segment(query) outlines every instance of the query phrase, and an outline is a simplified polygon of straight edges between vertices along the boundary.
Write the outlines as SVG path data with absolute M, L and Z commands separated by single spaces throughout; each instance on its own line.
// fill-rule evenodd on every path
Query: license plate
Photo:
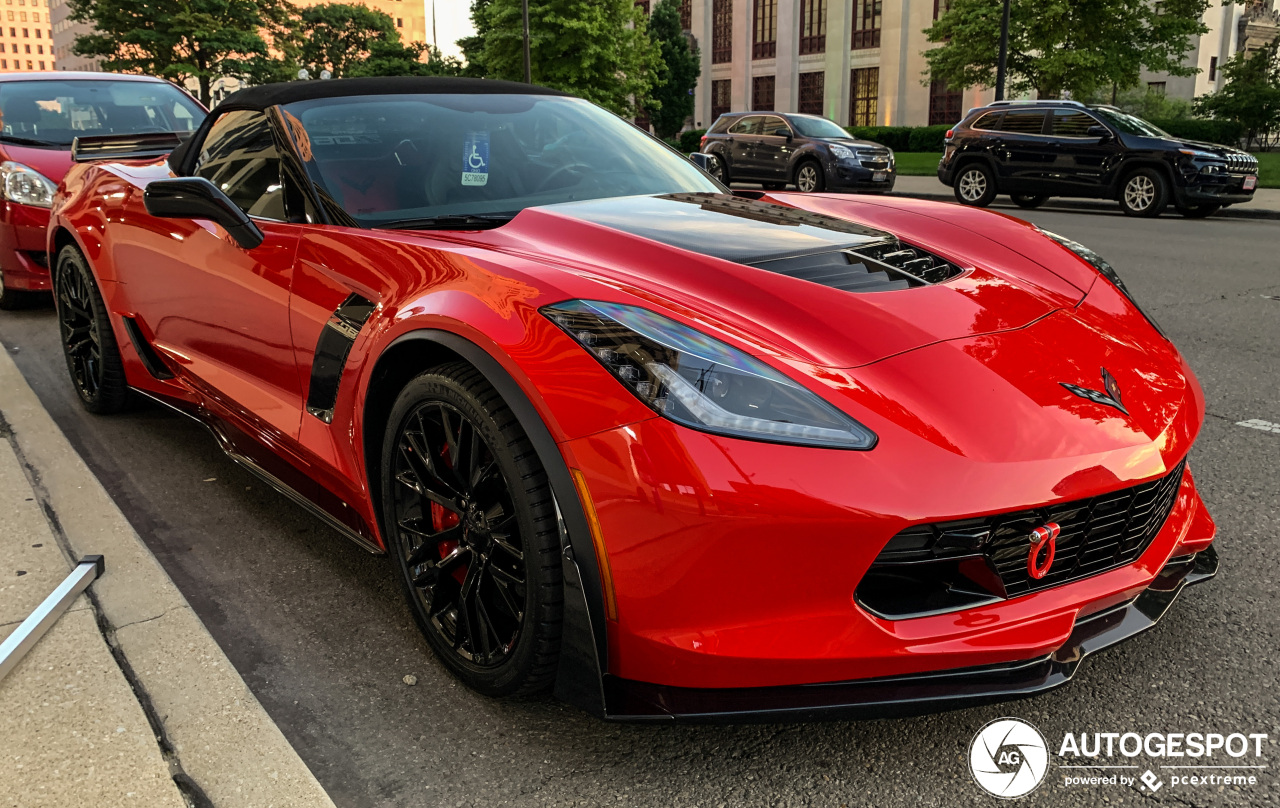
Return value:
M 1246 176 L 1243 182 L 1243 190 L 1247 191 L 1255 189 L 1257 184 L 1257 176 L 1253 175 Z
M 884 182 L 887 178 L 887 172 L 882 171 L 878 171 L 873 173 L 873 182 Z

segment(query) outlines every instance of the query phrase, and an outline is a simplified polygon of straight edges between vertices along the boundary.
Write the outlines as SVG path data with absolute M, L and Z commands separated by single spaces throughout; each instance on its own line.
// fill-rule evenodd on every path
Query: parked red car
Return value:
M 10 309 L 26 304 L 32 292 L 50 289 L 45 233 L 55 189 L 72 163 L 72 145 L 76 137 L 166 132 L 189 133 L 202 121 L 207 111 L 196 101 L 169 82 L 148 77 L 100 73 L 46 72 L 0 74 L 0 191 L 4 197 L 0 218 L 0 309 Z
M 248 89 L 227 99 L 168 160 L 99 162 L 71 169 L 56 197 L 49 234 L 58 320 L 71 380 L 89 411 L 117 412 L 137 390 L 204 421 L 227 453 L 368 550 L 391 555 L 414 617 L 439 658 L 468 685 L 493 696 L 546 689 L 601 716 L 623 719 L 725 719 L 887 714 L 1031 694 L 1066 682 L 1086 655 L 1152 626 L 1183 587 L 1215 574 L 1214 529 L 1186 460 L 1204 418 L 1204 396 L 1185 360 L 1132 299 L 1114 268 L 1082 246 L 1001 214 L 926 201 L 810 194 L 733 194 L 683 156 L 591 103 L 537 87 L 487 80 L 407 78 L 301 82 Z

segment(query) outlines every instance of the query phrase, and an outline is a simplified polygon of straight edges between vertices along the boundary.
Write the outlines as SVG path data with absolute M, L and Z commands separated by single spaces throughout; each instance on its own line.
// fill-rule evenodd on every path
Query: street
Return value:
M 1000 715 L 1026 719 L 1052 739 L 1066 732 L 1215 732 L 1270 733 L 1264 755 L 1275 760 L 1280 729 L 1280 697 L 1276 689 L 1280 623 L 1274 599 L 1280 561 L 1280 433 L 1237 425 L 1243 420 L 1280 421 L 1280 221 L 1133 219 L 1114 213 L 1047 211 L 1017 214 L 1094 249 L 1115 266 L 1135 296 L 1185 354 L 1204 388 L 1209 414 L 1190 463 L 1217 524 L 1222 568 L 1216 580 L 1185 592 L 1155 630 L 1089 659 L 1071 684 L 1034 699 L 904 720 L 749 726 L 647 726 L 607 724 L 548 698 L 496 702 L 465 689 L 434 660 L 409 615 L 387 559 L 370 556 L 227 460 L 203 427 L 155 404 L 105 419 L 83 412 L 67 378 L 51 306 L 0 315 L 0 338 L 48 410 L 165 568 L 252 690 L 338 806 L 549 805 L 728 806 L 948 806 L 990 802 L 971 780 L 965 756 L 976 730 Z M 1199 805 L 1280 804 L 1280 781 L 1270 768 L 1255 787 L 1166 790 L 1066 788 L 1054 769 L 1025 805 L 1147 804 L 1151 800 Z

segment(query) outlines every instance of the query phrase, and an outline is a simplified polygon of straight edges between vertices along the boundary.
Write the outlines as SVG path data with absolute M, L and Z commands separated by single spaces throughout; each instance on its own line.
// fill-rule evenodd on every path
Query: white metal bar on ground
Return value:
M 5 677 L 69 607 L 74 600 L 95 580 L 101 575 L 104 569 L 104 557 L 100 555 L 90 555 L 84 557 L 67 577 L 0 645 L 0 681 Z

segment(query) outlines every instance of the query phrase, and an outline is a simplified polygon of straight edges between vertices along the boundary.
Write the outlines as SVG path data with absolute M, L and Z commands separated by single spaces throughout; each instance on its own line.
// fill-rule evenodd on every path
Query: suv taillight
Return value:
M 953 138 L 954 133 L 954 129 L 948 129 L 945 134 L 944 137 L 945 140 L 949 140 Z
M 707 137 L 705 135 L 700 138 L 700 147 L 699 145 L 700 152 L 704 148 L 707 141 Z

